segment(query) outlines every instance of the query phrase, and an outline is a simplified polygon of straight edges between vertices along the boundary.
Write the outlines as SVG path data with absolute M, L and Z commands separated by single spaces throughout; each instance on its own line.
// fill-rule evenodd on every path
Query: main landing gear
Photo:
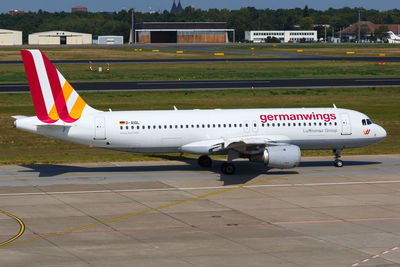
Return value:
M 236 169 L 234 165 L 233 164 L 228 162 L 224 162 L 221 166 L 221 172 L 224 174 L 230 175 L 234 174 Z
M 336 154 L 335 155 L 334 166 L 337 167 L 343 167 L 343 162 L 344 161 L 340 160 L 341 154 L 340 156 L 341 151 L 340 149 L 336 149 L 332 151 Z
M 231 163 L 233 159 L 237 158 L 238 157 L 238 153 L 234 151 L 229 151 L 228 154 L 228 161 L 223 163 L 221 166 L 221 171 L 223 174 L 230 175 L 234 174 L 236 170 L 235 166 Z M 198 162 L 199 166 L 206 168 L 207 168 L 211 167 L 212 163 L 212 159 L 208 156 L 207 155 L 203 155 L 198 158 Z
M 211 167 L 212 163 L 212 159 L 209 156 L 203 155 L 198 158 L 198 162 L 199 166 L 206 168 Z

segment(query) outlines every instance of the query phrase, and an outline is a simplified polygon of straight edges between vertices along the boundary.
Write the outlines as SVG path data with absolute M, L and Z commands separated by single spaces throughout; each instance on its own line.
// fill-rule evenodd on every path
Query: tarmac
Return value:
M 237 173 L 231 177 L 219 174 L 220 161 L 216 161 L 211 169 L 202 169 L 196 165 L 195 160 L 111 163 L 98 163 L 55 165 L 10 165 L 0 166 L 0 266 L 249 266 L 400 266 L 400 155 L 370 155 L 366 156 L 343 156 L 345 166 L 341 168 L 332 167 L 332 157 L 304 158 L 301 167 L 288 170 L 266 170 L 263 165 L 241 161 L 237 162 Z

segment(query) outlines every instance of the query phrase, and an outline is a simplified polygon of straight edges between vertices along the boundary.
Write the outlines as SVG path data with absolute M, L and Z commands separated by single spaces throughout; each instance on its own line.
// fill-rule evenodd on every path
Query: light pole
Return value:
M 361 33 L 360 28 L 360 14 L 361 8 L 358 8 L 358 43 L 360 43 L 360 38 L 361 40 L 360 33 Z

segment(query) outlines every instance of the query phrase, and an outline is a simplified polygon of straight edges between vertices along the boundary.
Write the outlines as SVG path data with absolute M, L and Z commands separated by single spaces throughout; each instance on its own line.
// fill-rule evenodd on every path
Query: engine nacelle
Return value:
M 250 161 L 260 162 L 264 163 L 267 167 L 285 169 L 293 168 L 298 166 L 300 162 L 301 154 L 300 148 L 295 145 L 279 145 L 275 146 L 270 146 L 266 147 L 263 153 L 250 156 Z

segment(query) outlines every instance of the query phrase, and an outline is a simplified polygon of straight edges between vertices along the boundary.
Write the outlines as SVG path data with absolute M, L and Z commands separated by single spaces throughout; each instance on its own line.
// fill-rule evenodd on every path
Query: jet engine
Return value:
M 295 145 L 279 145 L 275 146 L 270 146 L 266 147 L 262 153 L 253 155 L 250 156 L 250 161 L 256 162 L 260 162 L 264 163 L 267 167 L 274 168 L 287 169 L 297 167 L 300 162 L 301 154 L 300 148 Z

